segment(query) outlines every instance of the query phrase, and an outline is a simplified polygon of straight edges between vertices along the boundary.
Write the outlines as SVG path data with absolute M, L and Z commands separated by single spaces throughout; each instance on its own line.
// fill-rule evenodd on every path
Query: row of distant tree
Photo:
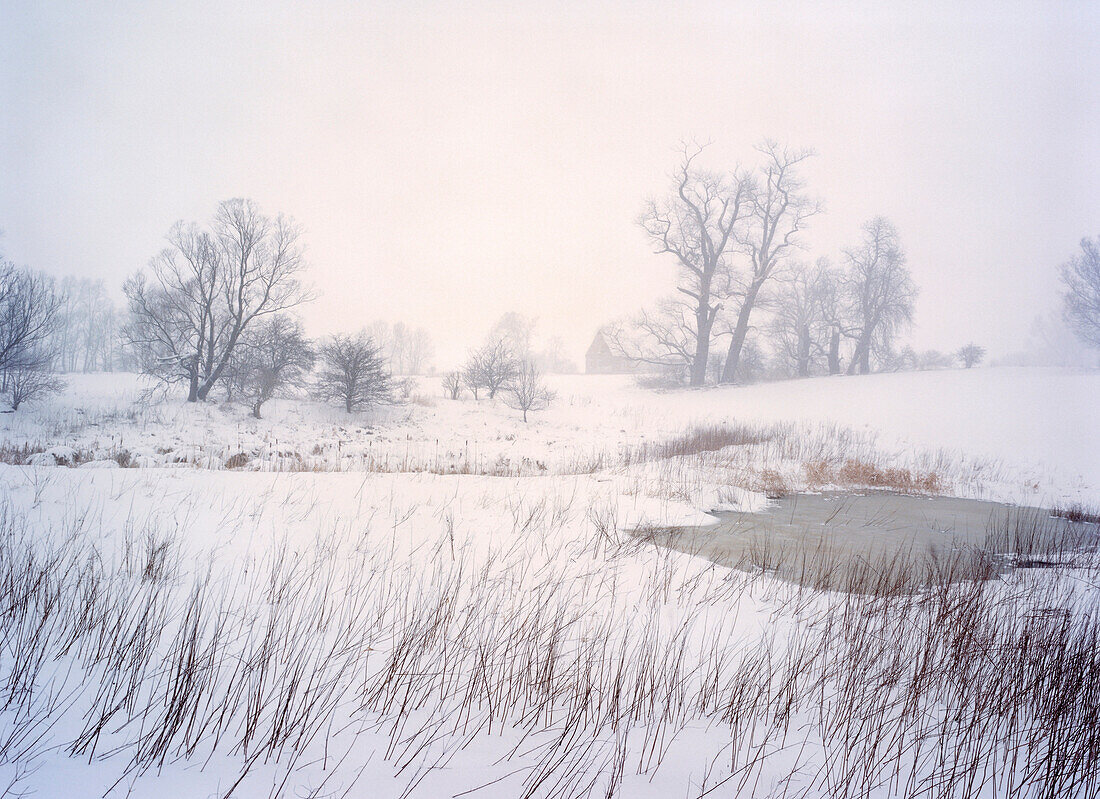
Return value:
M 271 397 L 308 388 L 319 397 L 339 401 L 349 412 L 390 397 L 393 371 L 413 375 L 429 369 L 434 347 L 426 330 L 379 322 L 358 333 L 314 342 L 307 339 L 294 311 L 313 296 L 305 282 L 300 230 L 288 217 L 264 215 L 251 201 L 235 199 L 220 204 L 209 226 L 179 222 L 169 232 L 165 249 L 124 284 L 125 309 L 116 309 L 102 280 L 65 278 L 61 282 L 3 260 L 0 266 L 0 383 L 12 407 L 62 387 L 58 373 L 133 369 L 155 378 L 162 387 L 183 386 L 190 401 L 205 400 L 218 385 L 228 397 L 246 402 L 256 416 Z
M 287 216 L 266 216 L 250 201 L 236 199 L 221 203 L 209 225 L 178 222 L 167 235 L 168 246 L 124 283 L 125 312 L 115 310 L 102 281 L 64 279 L 60 282 L 4 261 L 0 276 L 4 346 L 0 354 L 0 377 L 13 407 L 60 388 L 59 372 L 136 369 L 153 378 L 164 389 L 181 388 L 190 401 L 206 401 L 217 388 L 229 399 L 243 403 L 259 418 L 264 404 L 276 396 L 296 394 L 339 403 L 348 412 L 392 401 L 398 386 L 392 375 L 427 372 L 434 352 L 428 331 L 379 321 L 358 332 L 310 341 L 294 311 L 313 296 L 305 281 L 300 230 Z M 464 388 L 493 397 L 502 391 L 522 413 L 547 405 L 553 396 L 541 380 L 543 370 L 572 370 L 560 338 L 535 351 L 535 320 L 514 313 L 503 315 L 461 373 L 457 393 Z
M 360 332 L 311 343 L 305 336 L 294 311 L 313 296 L 305 282 L 300 230 L 288 217 L 264 215 L 251 201 L 236 199 L 221 203 L 208 226 L 178 222 L 167 235 L 168 246 L 124 284 L 125 310 L 116 310 L 102 281 L 51 278 L 0 259 L 0 386 L 12 407 L 59 388 L 58 372 L 136 368 L 168 387 L 182 386 L 191 402 L 207 399 L 215 387 L 247 402 L 256 416 L 269 398 L 310 385 L 321 398 L 337 400 L 349 411 L 387 399 L 393 373 L 422 373 L 430 363 L 433 347 L 426 331 L 379 323 Z M 865 224 L 860 241 L 845 250 L 839 267 L 822 258 L 810 266 L 796 259 L 802 231 L 821 206 L 806 193 L 797 168 L 811 153 L 787 150 L 769 142 L 759 147 L 764 163 L 755 171 L 712 172 L 696 167 L 700 148 L 685 151 L 672 192 L 663 200 L 650 202 L 640 222 L 658 252 L 667 255 L 677 270 L 676 295 L 609 331 L 610 343 L 623 355 L 685 377 L 691 385 L 772 376 L 945 367 L 951 356 L 896 347 L 897 336 L 912 320 L 915 288 L 895 226 L 881 216 Z M 503 388 L 526 411 L 550 402 L 540 374 L 574 370 L 560 338 L 535 348 L 535 321 L 513 313 L 503 316 L 461 369 L 444 377 L 447 394 L 495 397 Z M 1065 319 L 1082 341 L 1100 348 L 1100 239 L 1083 239 L 1079 254 L 1061 267 Z M 954 354 L 967 367 L 980 363 L 985 351 L 972 343 Z
M 501 317 L 491 329 L 482 345 L 470 351 L 462 368 L 443 374 L 442 385 L 445 395 L 454 400 L 460 399 L 467 390 L 476 400 L 483 396 L 493 399 L 502 393 L 507 404 L 522 412 L 525 423 L 529 412 L 544 409 L 552 403 L 556 395 L 546 384 L 543 375 L 548 372 L 571 373 L 577 369 L 567 355 L 561 338 L 554 337 L 542 348 L 537 348 L 535 334 L 537 320 L 515 312 L 508 312 Z
M 705 147 L 685 146 L 670 189 L 664 197 L 648 202 L 639 220 L 656 253 L 665 257 L 675 273 L 674 292 L 632 319 L 609 326 L 605 335 L 613 352 L 694 386 L 814 374 L 866 373 L 875 370 L 943 368 L 957 362 L 969 368 L 984 359 L 984 349 L 971 343 L 951 355 L 899 346 L 899 337 L 912 323 L 917 292 L 896 227 L 883 216 L 864 223 L 859 240 L 842 250 L 839 264 L 823 257 L 811 264 L 802 259 L 805 230 L 823 206 L 807 189 L 800 170 L 813 151 L 793 150 L 767 140 L 757 148 L 760 164 L 754 169 L 712 170 L 698 165 Z M 1100 347 L 1100 272 L 1097 242 L 1085 239 L 1081 254 L 1062 269 L 1065 292 L 1065 317 L 1082 339 Z

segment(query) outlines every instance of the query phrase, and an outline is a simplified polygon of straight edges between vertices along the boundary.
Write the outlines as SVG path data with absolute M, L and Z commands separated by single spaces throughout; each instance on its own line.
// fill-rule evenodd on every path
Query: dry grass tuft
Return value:
M 623 457 L 624 465 L 678 457 L 684 457 L 719 451 L 727 447 L 754 445 L 770 441 L 775 435 L 775 429 L 760 425 L 730 424 L 695 425 L 682 434 L 661 442 L 646 442 L 624 452 Z
M 45 451 L 45 447 L 41 445 L 34 445 L 28 444 L 16 445 L 8 443 L 4 443 L 0 448 L 0 463 L 11 465 L 26 465 L 31 456 Z
M 228 470 L 240 469 L 243 468 L 249 464 L 251 460 L 251 456 L 243 452 L 238 452 L 227 458 L 224 464 L 224 468 Z
M 893 490 L 902 493 L 923 493 L 934 494 L 943 492 L 946 486 L 936 471 L 923 472 L 903 467 L 884 467 L 860 458 L 847 458 L 839 467 L 826 460 L 816 460 L 805 462 L 803 468 L 808 485 L 813 488 L 829 485 L 845 487 L 866 487 Z
M 789 484 L 782 474 L 772 469 L 763 469 L 760 474 L 759 481 L 756 490 L 761 491 L 769 499 L 779 499 L 791 493 L 791 489 Z

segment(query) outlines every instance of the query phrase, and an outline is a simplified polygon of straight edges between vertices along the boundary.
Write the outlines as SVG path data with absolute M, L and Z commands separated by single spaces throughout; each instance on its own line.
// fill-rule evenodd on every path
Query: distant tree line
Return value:
M 382 321 L 377 321 L 367 326 L 366 332 L 377 345 L 382 355 L 390 365 L 393 373 L 400 375 L 421 375 L 431 372 L 434 347 L 430 334 L 423 328 L 411 329 L 401 322 L 392 324 Z
M 638 222 L 655 250 L 675 271 L 674 293 L 642 311 L 636 318 L 609 326 L 605 335 L 613 351 L 675 382 L 682 380 L 688 384 L 747 382 L 768 377 L 801 377 L 820 374 L 864 374 L 876 370 L 942 368 L 958 363 L 970 369 L 982 361 L 985 349 L 971 344 L 948 356 L 931 350 L 920 354 L 898 344 L 899 337 L 911 325 L 917 292 L 898 231 L 885 216 L 866 221 L 856 242 L 842 250 L 838 264 L 822 257 L 809 264 L 799 257 L 804 249 L 803 233 L 823 205 L 808 192 L 800 171 L 813 151 L 785 148 L 768 139 L 756 148 L 758 166 L 725 171 L 705 169 L 698 164 L 705 147 L 685 145 L 668 194 L 647 202 Z
M 393 401 L 393 367 L 410 374 L 425 369 L 432 354 L 431 340 L 425 330 L 410 331 L 403 325 L 378 324 L 354 334 L 339 334 L 317 341 L 309 341 L 293 311 L 313 297 L 303 280 L 305 267 L 298 225 L 289 217 L 264 215 L 252 201 L 236 199 L 221 203 L 208 227 L 178 222 L 168 234 L 168 245 L 151 263 L 147 271 L 137 272 L 124 286 L 130 313 L 122 335 L 144 373 L 166 386 L 185 385 L 189 402 L 206 400 L 215 386 L 221 384 L 228 399 L 240 399 L 258 419 L 265 403 L 276 397 L 306 395 L 339 404 L 348 414 Z
M 547 372 L 569 373 L 576 369 L 564 353 L 564 346 L 560 339 L 553 337 L 542 350 L 535 347 L 536 320 L 509 311 L 493 326 L 482 345 L 470 351 L 461 369 L 443 374 L 442 381 L 443 394 L 456 401 L 467 391 L 477 400 L 483 397 L 493 400 L 500 394 L 508 406 L 520 411 L 524 422 L 528 421 L 529 412 L 547 409 L 557 396 L 546 384 L 544 376 Z
M 59 374 L 74 372 L 110 371 L 128 366 L 120 344 L 118 312 L 102 281 L 67 277 L 59 281 L 47 275 L 17 265 L 0 257 L 0 391 L 13 410 L 24 403 L 53 393 L 65 385 Z
M 293 312 L 313 295 L 302 279 L 305 267 L 298 226 L 289 217 L 265 215 L 252 201 L 236 199 L 221 202 L 208 226 L 179 222 L 169 231 L 166 248 L 123 285 L 127 307 L 120 313 L 101 280 L 66 278 L 60 281 L 0 258 L 0 391 L 12 409 L 61 389 L 63 373 L 136 369 L 167 387 L 182 386 L 189 401 L 206 400 L 216 385 L 259 418 L 264 404 L 275 397 L 307 394 L 340 404 L 347 412 L 390 402 L 400 384 L 392 376 L 430 373 L 433 347 L 427 331 L 378 321 L 359 332 L 310 341 Z M 812 153 L 766 142 L 758 148 L 763 163 L 755 170 L 708 171 L 696 166 L 702 147 L 685 148 L 670 193 L 662 200 L 648 203 L 639 221 L 656 250 L 675 266 L 677 292 L 631 320 L 608 329 L 609 344 L 619 353 L 692 385 L 796 376 L 980 366 L 986 349 L 971 342 L 950 354 L 898 345 L 898 336 L 912 323 L 916 291 L 896 228 L 882 216 L 864 223 L 859 240 L 843 250 L 837 266 L 822 257 L 811 264 L 799 259 L 802 231 L 822 206 L 807 194 L 798 169 Z M 542 375 L 576 370 L 558 337 L 537 347 L 535 320 L 514 312 L 503 315 L 460 368 L 442 376 L 446 397 L 503 398 L 524 414 L 548 406 L 554 397 Z M 1083 343 L 1100 348 L 1100 239 L 1082 238 L 1079 252 L 1061 266 L 1064 320 Z
M 117 310 L 102 280 L 66 278 L 59 281 L 0 259 L 0 387 L 13 410 L 28 400 L 44 396 L 63 387 L 58 373 L 131 369 L 144 373 L 165 389 L 180 385 L 189 401 L 205 401 L 218 386 L 228 400 L 243 402 L 258 419 L 265 404 L 274 397 L 307 395 L 338 403 L 349 413 L 393 400 L 391 371 L 414 375 L 429 369 L 434 347 L 426 330 L 378 323 L 358 333 L 310 341 L 294 311 L 313 296 L 303 279 L 305 270 L 300 228 L 290 217 L 265 215 L 251 200 L 233 199 L 220 203 L 209 225 L 179 222 L 166 235 L 167 246 L 124 284 L 125 310 Z

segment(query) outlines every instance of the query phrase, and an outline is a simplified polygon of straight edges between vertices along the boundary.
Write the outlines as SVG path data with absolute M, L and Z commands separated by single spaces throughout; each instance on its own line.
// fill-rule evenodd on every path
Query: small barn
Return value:
M 638 372 L 637 364 L 634 360 L 614 353 L 607 340 L 605 333 L 601 330 L 597 332 L 591 344 L 586 353 L 585 368 L 585 374 L 629 374 Z

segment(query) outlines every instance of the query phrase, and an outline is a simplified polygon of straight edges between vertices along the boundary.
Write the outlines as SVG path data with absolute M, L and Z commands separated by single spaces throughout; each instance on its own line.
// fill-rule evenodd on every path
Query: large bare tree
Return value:
M 848 374 L 869 373 L 872 350 L 876 348 L 884 352 L 888 350 L 896 333 L 912 321 L 914 304 L 918 292 L 906 264 L 906 257 L 893 224 L 884 217 L 876 217 L 863 225 L 863 238 L 860 244 L 844 251 L 847 268 L 840 280 L 847 307 L 847 319 L 843 333 L 855 341 L 853 354 L 847 370 Z
M 1063 310 L 1066 321 L 1080 339 L 1093 347 L 1100 347 L 1100 236 L 1093 239 L 1083 238 L 1080 244 L 1081 251 L 1061 267 L 1061 275 L 1065 289 Z
M 827 353 L 830 335 L 828 308 L 834 277 L 827 259 L 822 258 L 812 266 L 804 264 L 794 265 L 787 277 L 780 283 L 771 324 L 772 338 L 778 354 L 791 366 L 793 373 L 800 377 L 809 376 L 813 362 Z
M 56 353 L 51 346 L 59 323 L 59 298 L 52 278 L 0 260 L 0 390 L 6 393 L 13 410 L 17 409 L 21 402 L 59 390 L 62 384 L 51 374 Z
M 805 227 L 808 219 L 820 212 L 820 203 L 806 196 L 798 168 L 800 164 L 813 155 L 813 150 L 791 150 L 767 139 L 757 149 L 765 158 L 758 178 L 751 186 L 749 223 L 739 241 L 740 247 L 748 257 L 748 269 L 742 272 L 730 272 L 731 284 L 728 293 L 739 300 L 738 309 L 730 330 L 731 338 L 720 379 L 724 384 L 735 381 L 752 314 L 760 299 L 761 292 L 800 243 L 799 234 Z
M 50 344 L 59 321 L 60 302 L 53 279 L 25 268 L 20 268 L 8 261 L 0 261 L 0 375 L 17 368 L 45 368 L 53 358 Z
M 144 370 L 168 383 L 187 382 L 189 401 L 204 400 L 228 367 L 241 337 L 256 319 L 285 311 L 306 301 L 311 296 L 298 279 L 303 267 L 300 229 L 286 216 L 267 217 L 250 200 L 234 199 L 220 203 L 209 231 L 192 224 L 177 223 L 168 234 L 169 246 L 150 262 L 149 272 L 135 274 L 124 286 L 132 319 L 123 332 L 125 339 L 138 353 Z
M 704 170 L 695 165 L 703 149 L 699 146 L 685 147 L 670 195 L 662 201 L 650 200 L 639 220 L 658 254 L 669 254 L 674 258 L 678 272 L 677 292 L 687 298 L 690 344 L 682 353 L 688 368 L 690 385 L 699 387 L 705 383 L 714 324 L 722 307 L 720 288 L 726 284 L 730 253 L 736 241 L 735 232 L 744 221 L 752 194 L 751 178 L 739 169 L 726 173 Z

